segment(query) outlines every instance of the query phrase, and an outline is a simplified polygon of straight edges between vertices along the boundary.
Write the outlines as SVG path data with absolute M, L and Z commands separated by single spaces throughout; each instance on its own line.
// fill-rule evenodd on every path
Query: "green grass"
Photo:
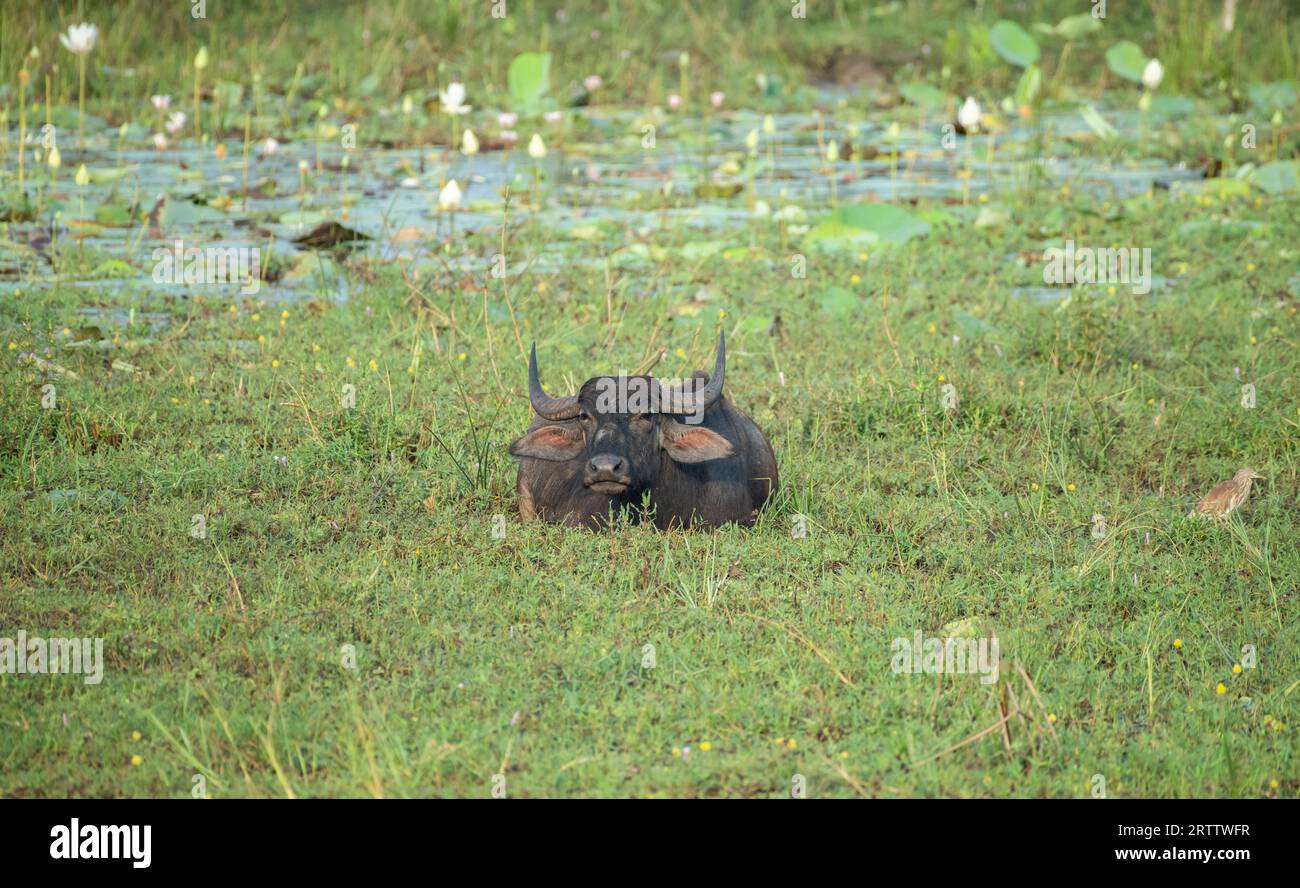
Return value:
M 423 282 L 426 304 L 384 266 L 345 303 L 270 304 L 159 300 L 108 286 L 5 297 L 0 385 L 0 628 L 105 638 L 106 680 L 94 688 L 71 676 L 0 676 L 0 789 L 6 795 L 188 795 L 198 773 L 212 795 L 486 795 L 503 769 L 510 795 L 783 796 L 801 773 L 811 795 L 1087 796 L 1100 773 L 1110 796 L 1295 796 L 1300 789 L 1297 744 L 1300 416 L 1294 201 L 1235 199 L 1206 208 L 1191 198 L 1156 193 L 1108 221 L 1058 193 L 1023 203 L 1003 229 L 950 228 L 868 256 L 810 256 L 807 280 L 796 279 L 771 227 L 735 234 L 736 251 L 629 272 L 572 266 L 500 280 L 448 273 Z M 641 360 L 657 323 L 665 377 L 708 365 L 719 325 L 728 331 L 730 394 L 772 437 L 785 487 L 755 529 L 666 534 L 638 526 L 603 535 L 517 521 L 507 443 L 528 424 L 523 347 L 535 337 L 551 389 Z M 1056 206 L 1079 243 L 1150 245 L 1158 273 L 1174 283 L 1145 298 L 1084 287 L 1062 308 L 1009 298 L 1013 287 L 1041 285 L 1041 266 L 1007 261 Z M 999 685 L 890 672 L 890 640 L 970 618 L 999 635 L 1007 671 Z M 139 371 L 113 369 L 104 354 L 56 346 L 84 304 L 172 312 L 161 332 L 121 326 L 117 353 Z M 1226 525 L 1184 520 L 1196 497 L 1246 463 L 1268 477 Z M 75 379 L 36 373 L 16 356 L 49 343 Z M 826 315 L 816 296 L 835 283 L 862 297 L 851 315 Z M 1265 229 L 1177 229 L 1208 214 L 1269 222 Z M 549 231 L 526 224 L 511 242 L 527 255 L 548 242 Z M 999 721 L 998 699 L 1024 708 L 998 731 L 946 752 Z M 1234 366 L 1259 389 L 1257 409 L 1241 408 Z M 678 310 L 703 285 L 714 295 L 694 317 Z M 1243 644 L 1256 645 L 1260 665 L 1233 675 Z M 1100 543 L 1089 534 L 1092 513 L 1104 514 L 1110 535 Z M 942 382 L 957 386 L 960 409 L 941 409 Z M 672 249 L 689 235 L 672 227 L 652 237 Z M 57 409 L 40 408 L 40 384 L 56 384 Z M 779 329 L 759 330 L 745 319 L 780 314 Z M 356 410 L 339 404 L 344 383 L 358 386 Z M 206 516 L 207 540 L 189 535 L 194 514 Z M 1021 665 L 1043 701 L 1037 707 L 1012 661 Z M 356 669 L 342 668 L 342 645 L 356 646 Z M 505 539 L 492 536 L 494 515 L 506 515 Z M 798 515 L 807 516 L 808 537 L 791 536 Z
M 212 59 L 202 78 L 205 89 L 220 81 L 259 95 L 258 113 L 282 96 L 305 100 L 303 122 L 324 102 L 362 121 L 402 95 L 431 98 L 450 80 L 464 80 L 473 104 L 504 103 L 507 67 L 518 52 L 544 50 L 553 53 L 553 94 L 562 106 L 587 74 L 603 76 L 600 102 L 660 103 L 679 88 L 678 53 L 691 54 L 690 100 L 723 89 L 734 103 L 758 100 L 757 72 L 780 79 L 772 105 L 804 103 L 803 84 L 874 78 L 889 83 L 922 78 L 962 95 L 992 84 L 1003 94 L 1013 91 L 1018 73 L 987 47 L 987 29 L 1002 17 L 1029 27 L 1038 22 L 1052 24 L 1091 7 L 1076 0 L 1037 0 L 1013 5 L 953 0 L 893 3 L 840 0 L 807 3 L 805 20 L 791 17 L 792 2 L 628 3 L 603 0 L 564 3 L 509 0 L 505 19 L 491 17 L 491 3 L 462 0 L 404 0 L 364 5 L 337 0 L 314 5 L 312 15 L 289 18 L 277 2 L 207 3 L 205 20 L 192 18 L 190 2 L 164 5 L 148 0 L 83 0 L 53 4 L 0 0 L 0 108 L 9 107 L 11 124 L 17 117 L 14 75 L 33 46 L 40 50 L 30 89 L 33 100 L 43 101 L 47 76 L 55 104 L 74 105 L 78 85 L 76 60 L 57 43 L 57 34 L 80 20 L 98 24 L 101 41 L 89 58 L 88 102 L 110 124 L 154 118 L 146 98 L 153 93 L 172 94 L 175 108 L 191 113 L 195 53 L 206 45 Z M 1166 63 L 1166 91 L 1240 91 L 1250 80 L 1296 78 L 1300 22 L 1288 0 L 1240 2 L 1232 33 L 1217 30 L 1218 0 L 1160 0 L 1151 4 L 1112 0 L 1101 33 L 1075 43 L 1068 59 L 1066 80 L 1090 91 L 1098 86 L 1105 48 L 1121 40 L 1134 41 Z M 1063 44 L 1040 35 L 1046 74 L 1054 75 Z
M 57 237 L 51 264 L 24 246 L 36 223 L 2 223 L 5 274 L 41 274 L 0 299 L 0 632 L 104 638 L 105 679 L 0 674 L 0 795 L 190 796 L 197 775 L 211 796 L 489 795 L 500 772 L 511 796 L 787 796 L 798 774 L 812 796 L 1089 796 L 1101 774 L 1108 796 L 1300 796 L 1298 607 L 1300 510 L 1300 217 L 1295 196 L 1263 196 L 1247 187 L 1143 195 L 1114 206 L 1014 171 L 992 198 L 1011 218 L 986 230 L 969 224 L 976 208 L 921 203 L 935 229 L 900 246 L 807 256 L 807 277 L 791 277 L 793 245 L 767 220 L 719 226 L 718 201 L 628 187 L 620 208 L 700 208 L 691 223 L 628 230 L 593 206 L 587 233 L 570 238 L 517 199 L 506 235 L 491 226 L 438 242 L 424 230 L 407 282 L 390 261 L 351 257 L 348 301 L 178 298 L 105 277 L 104 252 Z M 47 82 L 65 151 L 76 123 L 76 65 L 54 35 L 72 21 L 97 21 L 103 33 L 88 67 L 92 139 L 128 121 L 130 146 L 148 145 L 155 91 L 190 113 L 194 52 L 211 47 L 203 83 L 243 87 L 221 136 L 282 137 L 304 157 L 319 118 L 359 122 L 362 144 L 449 139 L 422 102 L 461 78 L 479 114 L 505 107 L 506 66 L 518 51 L 549 49 L 557 105 L 587 73 L 605 78 L 599 102 L 641 109 L 680 89 L 678 52 L 690 52 L 690 98 L 723 89 L 727 109 L 811 111 L 830 100 L 805 88 L 870 64 L 887 86 L 916 78 L 995 104 L 1019 76 L 983 42 L 994 20 L 1056 21 L 1079 4 L 813 4 L 799 23 L 782 4 L 713 4 L 668 15 L 649 4 L 594 3 L 559 20 L 551 4 L 511 1 L 505 22 L 455 2 L 345 5 L 288 26 L 274 3 L 210 4 L 208 21 L 130 0 L 40 7 L 0 2 L 0 178 L 14 197 L 15 73 L 33 44 L 27 125 L 40 126 Z M 507 443 L 527 428 L 526 346 L 535 339 L 553 393 L 667 350 L 656 374 L 681 377 L 710 364 L 718 330 L 728 333 L 728 393 L 772 438 L 784 487 L 753 529 L 664 533 L 638 526 L 603 534 L 518 522 Z M 1295 156 L 1293 122 L 1263 120 L 1257 155 L 1222 145 L 1259 114 L 1239 95 L 1252 81 L 1294 78 L 1297 20 L 1281 2 L 1242 4 L 1231 36 L 1209 27 L 1218 4 L 1112 4 L 1105 35 L 1075 49 L 1062 84 L 1056 47 L 1044 38 L 1044 78 L 1065 102 L 1099 96 L 1104 46 L 1130 38 L 1166 64 L 1165 89 L 1208 98 L 1189 119 L 1145 121 L 1122 142 L 1053 141 L 1046 150 L 1124 165 L 1134 157 L 1260 163 Z M 1071 236 L 1080 245 L 1150 247 L 1159 284 L 1147 297 L 1080 286 L 1068 301 L 1042 305 L 1014 294 L 1043 284 L 1037 250 Z M 1001 681 L 893 674 L 891 641 L 960 624 L 1000 638 Z M 1198 496 L 1245 464 L 1265 475 L 1248 504 L 1223 524 L 1184 518 Z M 63 178 L 36 191 L 35 218 L 80 214 L 70 152 Z M 618 156 L 606 129 L 575 117 L 574 158 Z M 502 282 L 485 269 L 506 236 L 513 274 Z M 392 123 L 402 96 L 416 99 L 416 124 Z M 998 143 L 999 159 L 1032 160 L 1014 137 Z M 548 202 L 572 200 L 547 167 Z M 773 97 L 759 96 L 758 72 L 782 79 Z M 872 86 L 840 109 L 856 120 Z M 1241 407 L 1241 383 L 1257 386 L 1256 408 Z M 690 124 L 662 136 L 693 148 Z M 1251 644 L 1259 664 L 1233 672 Z M 218 115 L 205 93 L 205 134 Z M 961 406 L 942 407 L 950 383 Z

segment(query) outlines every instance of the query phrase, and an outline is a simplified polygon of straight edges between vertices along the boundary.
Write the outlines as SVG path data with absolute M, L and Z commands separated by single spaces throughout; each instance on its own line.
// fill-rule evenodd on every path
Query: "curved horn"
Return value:
M 539 378 L 535 341 L 531 347 L 529 366 L 529 395 L 533 410 L 545 419 L 554 421 L 570 419 L 577 416 L 580 408 L 576 396 L 555 398 L 547 395 L 541 385 Z
M 663 390 L 663 411 L 670 413 L 693 413 L 700 410 L 706 410 L 714 404 L 722 394 L 724 384 L 726 359 L 725 346 L 725 336 L 720 332 L 714 370 L 705 386 L 700 390 L 676 388 Z

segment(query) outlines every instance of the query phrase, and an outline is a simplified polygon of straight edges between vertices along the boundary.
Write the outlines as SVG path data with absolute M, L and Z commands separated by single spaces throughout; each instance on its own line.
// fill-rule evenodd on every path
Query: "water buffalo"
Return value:
M 589 379 L 573 397 L 549 397 L 540 384 L 535 343 L 530 354 L 529 387 L 531 404 L 536 415 L 527 433 L 510 445 L 510 453 L 520 460 L 517 482 L 521 516 L 574 525 L 605 526 L 612 514 L 622 513 L 639 522 L 649 515 L 659 528 L 736 523 L 752 525 L 760 509 L 778 488 L 777 466 L 770 443 L 754 423 L 722 395 L 725 375 L 725 339 L 720 336 L 713 375 L 699 372 L 680 386 L 663 386 L 651 376 L 606 376 Z

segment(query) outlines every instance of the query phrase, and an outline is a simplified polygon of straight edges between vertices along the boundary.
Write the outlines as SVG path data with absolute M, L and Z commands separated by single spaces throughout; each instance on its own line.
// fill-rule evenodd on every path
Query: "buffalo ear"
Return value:
M 516 457 L 527 457 L 553 461 L 564 461 L 574 458 L 582 452 L 584 445 L 583 438 L 578 430 L 556 425 L 544 425 L 530 432 L 513 442 L 509 448 L 509 453 Z
M 660 438 L 662 447 L 674 461 L 682 463 L 699 463 L 729 457 L 735 452 L 730 442 L 719 434 L 702 426 L 687 425 L 676 421 L 667 421 L 660 426 Z

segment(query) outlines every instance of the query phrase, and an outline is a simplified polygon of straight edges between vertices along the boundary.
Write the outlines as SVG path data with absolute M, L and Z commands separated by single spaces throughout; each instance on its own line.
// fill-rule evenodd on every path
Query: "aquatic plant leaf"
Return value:
M 873 232 L 882 240 L 902 244 L 913 237 L 928 234 L 930 230 L 929 224 L 897 206 L 888 203 L 871 202 L 849 205 L 840 207 L 833 220 L 841 225 Z
M 925 109 L 934 110 L 942 109 L 949 103 L 952 98 L 949 94 L 929 84 L 918 81 L 903 84 L 899 88 L 899 94 L 909 102 Z
M 1140 48 L 1130 41 L 1122 41 L 1110 47 L 1107 51 L 1105 56 L 1107 64 L 1111 71 L 1120 77 L 1135 83 L 1141 83 L 1143 73 L 1149 61 Z
M 859 307 L 859 298 L 845 288 L 833 285 L 825 290 L 819 300 L 819 304 L 823 310 L 830 314 L 837 315 L 843 315 L 851 313 Z
M 1118 137 L 1118 131 L 1101 116 L 1092 105 L 1086 105 L 1080 111 L 1082 117 L 1088 125 L 1098 137 L 1108 140 Z
M 1253 104 L 1262 112 L 1270 115 L 1279 112 L 1286 112 L 1300 101 L 1300 89 L 1294 81 L 1285 80 L 1281 81 L 1252 83 L 1247 89 L 1247 94 Z
M 1023 68 L 1030 66 L 1038 60 L 1040 53 L 1038 45 L 1031 35 L 1019 25 L 1008 20 L 999 20 L 989 31 L 989 41 L 991 46 L 1004 60 Z
M 1257 168 L 1250 177 L 1250 183 L 1270 194 L 1294 193 L 1300 190 L 1300 161 L 1292 160 L 1288 161 L 1274 161 L 1263 165 Z
M 517 110 L 524 113 L 536 113 L 540 102 L 549 90 L 549 77 L 551 58 L 549 53 L 524 52 L 515 57 L 511 63 L 507 73 L 508 89 L 512 100 Z
M 1017 87 L 1015 97 L 1016 106 L 1032 106 L 1037 98 L 1041 89 L 1042 78 L 1041 69 L 1035 65 L 1031 65 L 1024 70 Z
M 1053 31 L 1056 35 L 1068 41 L 1078 40 L 1101 29 L 1101 22 L 1089 12 L 1065 17 L 1054 27 Z

